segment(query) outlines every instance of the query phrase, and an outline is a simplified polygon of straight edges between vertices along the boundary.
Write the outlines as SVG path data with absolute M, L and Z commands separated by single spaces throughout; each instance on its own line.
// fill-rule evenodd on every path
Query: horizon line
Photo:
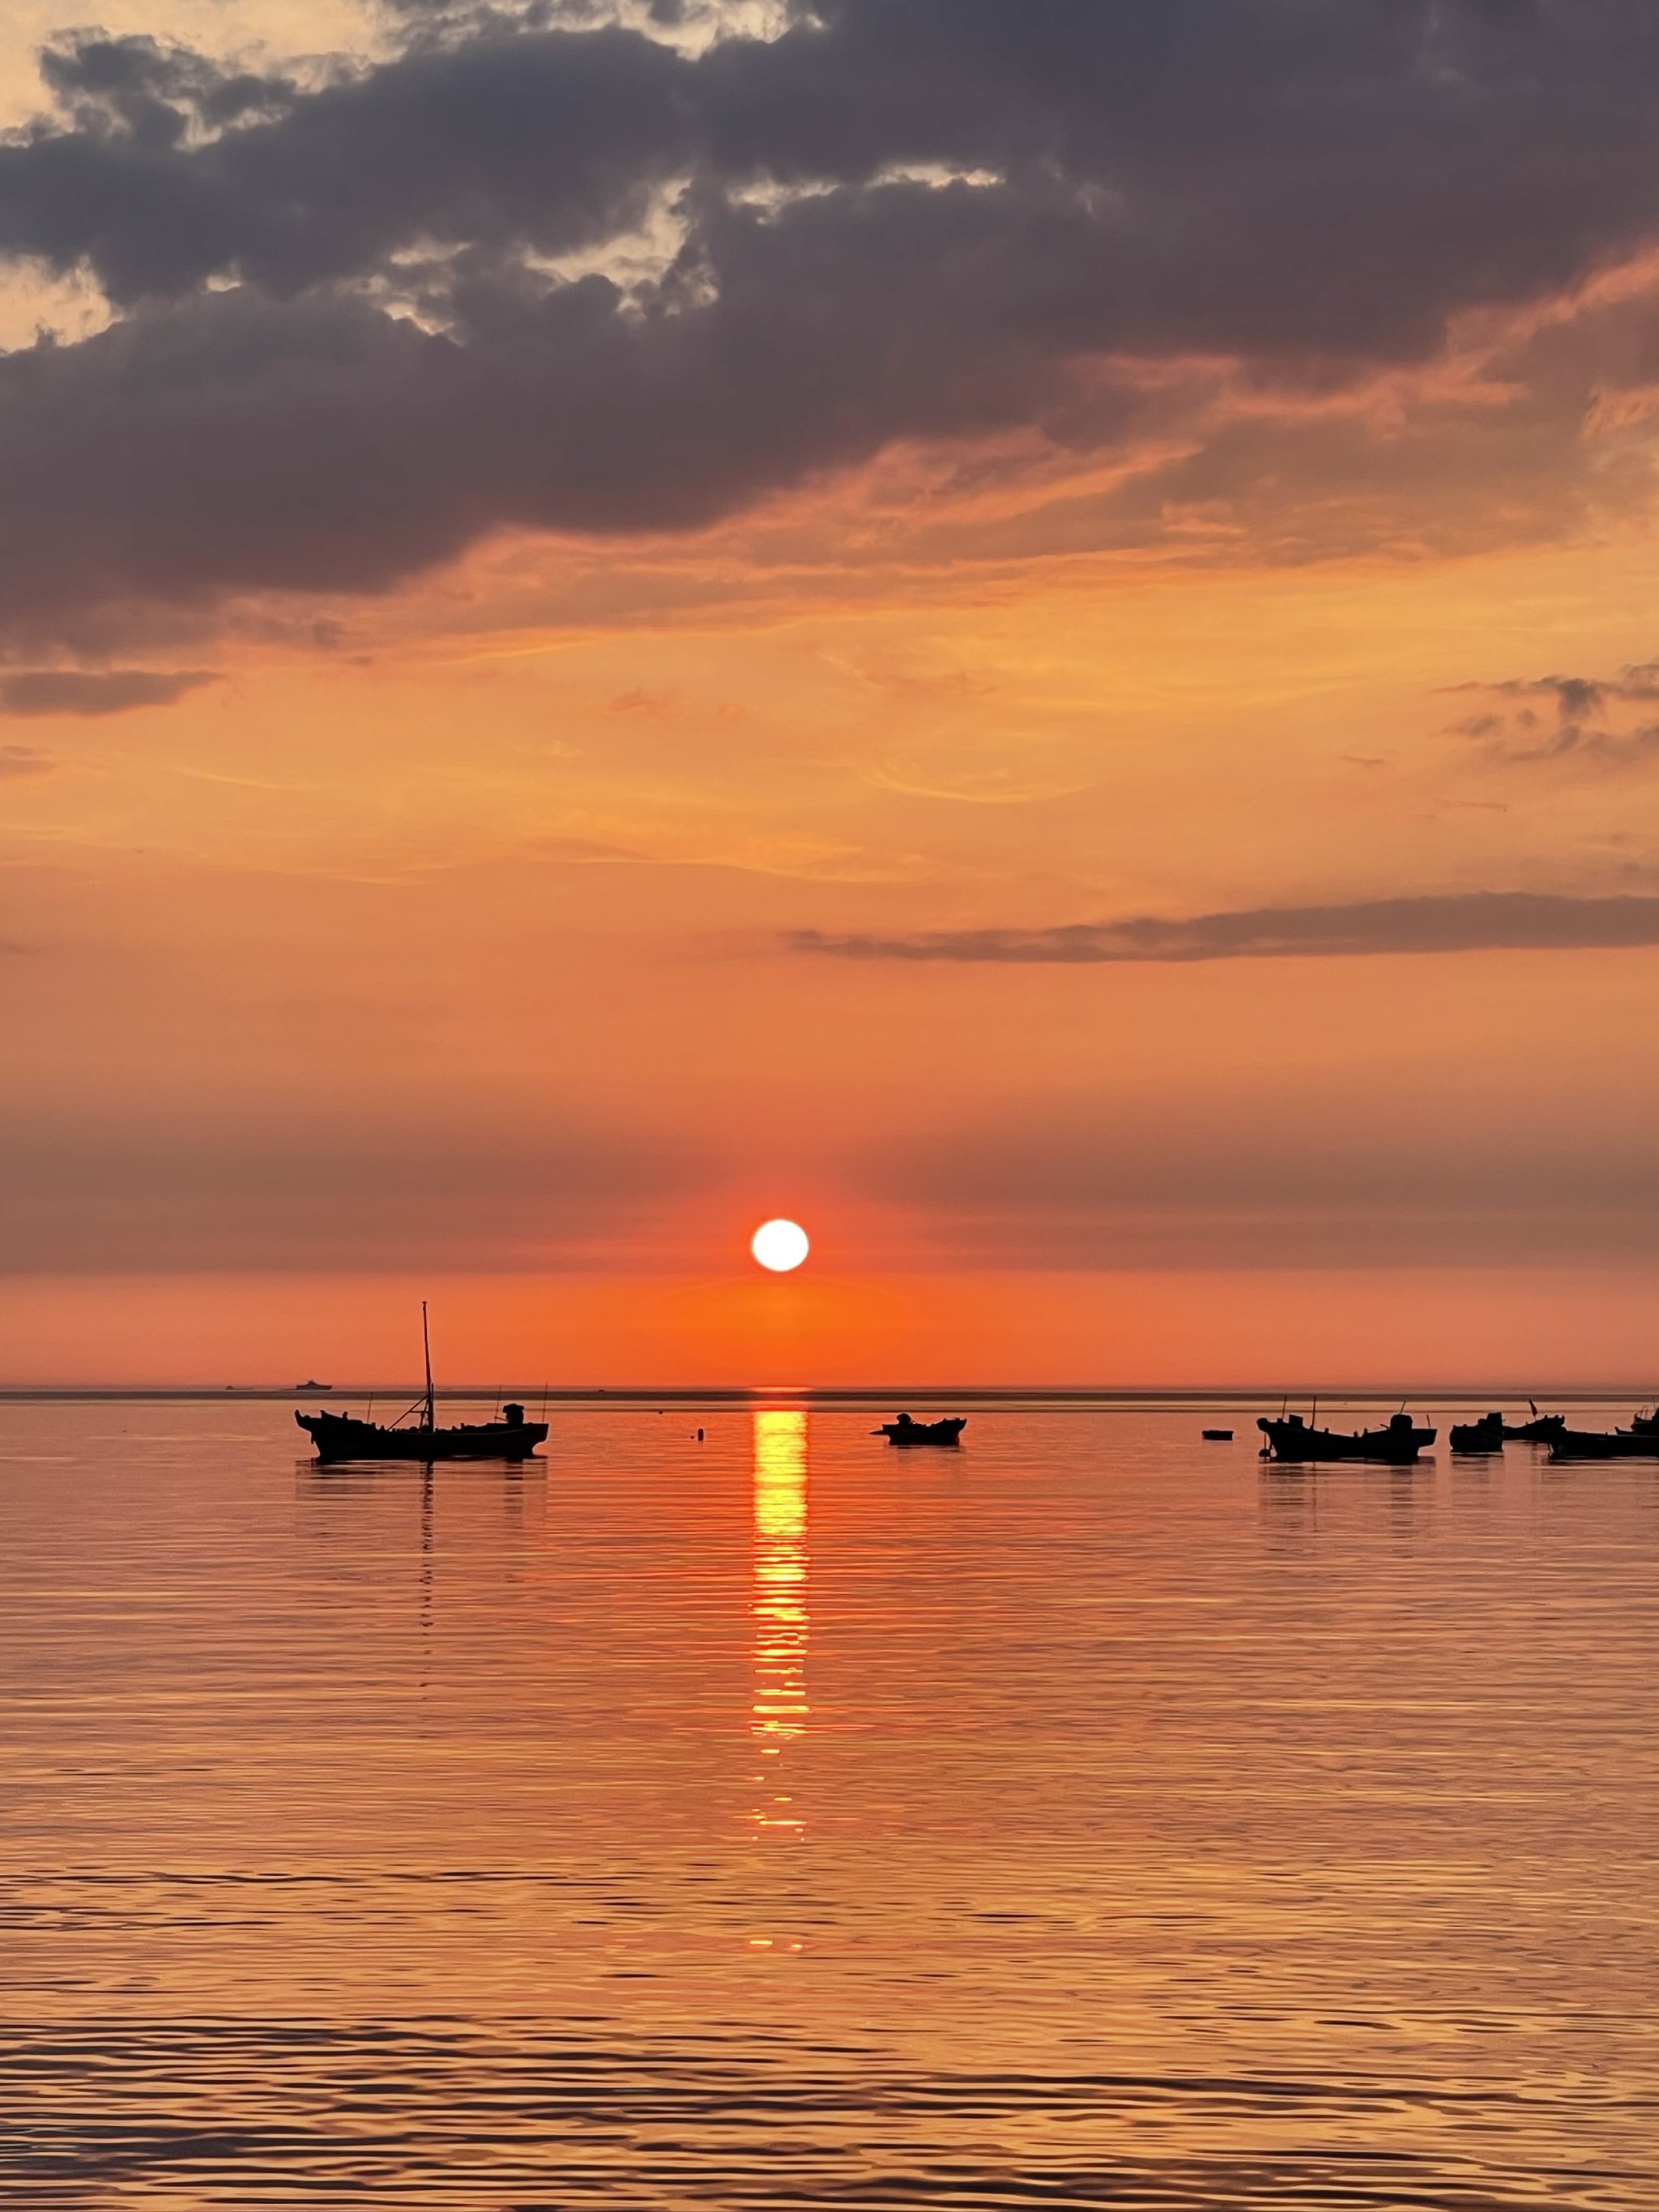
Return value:
M 1096 1405 L 1328 1399 L 1334 1401 L 1436 1397 L 1583 1400 L 1659 1398 L 1651 1376 L 1646 1383 L 1413 1382 L 1151 1385 L 1021 1383 L 951 1385 L 947 1383 L 586 1385 L 474 1384 L 445 1386 L 433 1393 L 438 1401 L 515 1401 L 582 1407 L 603 1401 L 629 1407 L 709 1404 L 744 1407 L 775 1401 L 805 1400 L 830 1406 L 896 1399 Z M 266 1383 L 78 1382 L 0 1383 L 0 1404 L 77 1400 L 273 1403 L 347 1398 L 424 1398 L 422 1382 L 356 1382 L 309 1389 Z

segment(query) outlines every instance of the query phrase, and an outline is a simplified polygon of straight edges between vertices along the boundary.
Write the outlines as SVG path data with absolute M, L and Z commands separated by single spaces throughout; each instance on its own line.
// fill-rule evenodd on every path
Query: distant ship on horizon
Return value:
M 309 1379 L 297 1383 L 295 1387 L 296 1394 L 326 1393 L 333 1389 L 331 1382 L 320 1382 L 314 1379 Z

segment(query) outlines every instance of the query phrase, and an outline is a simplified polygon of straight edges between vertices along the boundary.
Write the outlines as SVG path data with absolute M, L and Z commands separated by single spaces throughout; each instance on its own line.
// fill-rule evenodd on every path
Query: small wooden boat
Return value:
M 1233 1429 L 1207 1428 L 1202 1431 L 1202 1439 L 1207 1441 L 1232 1441 L 1234 1437 Z
M 871 1433 L 885 1437 L 890 1444 L 903 1447 L 927 1446 L 943 1448 L 956 1448 L 967 1423 L 965 1417 L 944 1418 L 930 1423 L 917 1423 L 907 1412 Z
M 548 1437 L 547 1424 L 526 1420 L 522 1405 L 507 1404 L 500 1420 L 441 1428 L 436 1425 L 426 1304 L 422 1301 L 422 1329 L 426 1370 L 425 1395 L 397 1422 L 385 1425 L 327 1410 L 294 1415 L 297 1425 L 312 1437 L 319 1461 L 327 1463 L 366 1460 L 416 1462 L 487 1461 L 521 1462 Z M 421 1419 L 410 1425 L 410 1415 L 419 1413 Z
M 1297 1414 L 1276 1420 L 1261 1417 L 1256 1425 L 1267 1439 L 1261 1455 L 1291 1463 L 1366 1462 L 1400 1465 L 1415 1462 L 1423 1446 L 1433 1443 L 1436 1431 L 1417 1427 L 1407 1413 L 1394 1415 L 1384 1429 L 1349 1434 L 1318 1430 Z
M 1506 1441 L 1548 1443 L 1565 1431 L 1566 1424 L 1564 1415 L 1536 1416 L 1523 1423 L 1505 1424 L 1504 1431 Z
M 1504 1440 L 1547 1443 L 1565 1429 L 1565 1418 L 1560 1414 L 1540 1415 L 1535 1402 L 1528 1399 L 1529 1418 L 1524 1421 L 1504 1423 Z
M 1500 1452 L 1504 1447 L 1505 1431 L 1501 1413 L 1492 1412 L 1469 1424 L 1453 1424 L 1449 1430 L 1450 1448 L 1454 1452 L 1463 1454 L 1485 1454 Z
M 1620 1430 L 1609 1432 L 1573 1431 L 1564 1427 L 1550 1439 L 1550 1457 L 1552 1463 L 1579 1460 L 1607 1460 L 1628 1458 L 1659 1459 L 1659 1429 Z

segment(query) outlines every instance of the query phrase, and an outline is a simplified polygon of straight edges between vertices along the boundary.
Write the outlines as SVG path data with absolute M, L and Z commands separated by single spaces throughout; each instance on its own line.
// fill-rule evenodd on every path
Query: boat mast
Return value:
M 434 1401 L 430 1357 L 427 1300 L 422 1301 L 423 1347 L 425 1368 L 424 1426 L 429 1431 L 435 1427 Z

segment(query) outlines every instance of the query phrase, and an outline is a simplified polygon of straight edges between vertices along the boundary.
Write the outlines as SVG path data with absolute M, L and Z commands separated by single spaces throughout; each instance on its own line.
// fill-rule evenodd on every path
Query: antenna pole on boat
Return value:
M 430 1357 L 427 1300 L 422 1301 L 423 1348 L 425 1368 L 425 1426 L 429 1431 L 435 1427 L 434 1400 Z

